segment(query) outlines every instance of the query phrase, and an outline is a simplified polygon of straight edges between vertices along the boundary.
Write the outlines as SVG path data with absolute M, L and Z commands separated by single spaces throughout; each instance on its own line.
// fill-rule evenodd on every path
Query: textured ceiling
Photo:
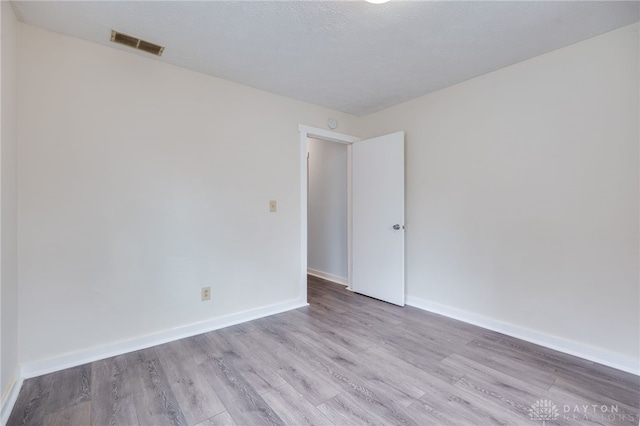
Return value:
M 60 2 L 12 1 L 20 21 L 46 29 L 95 42 L 286 96 L 358 115 L 364 115 L 474 77 L 640 20 L 640 2 L 533 1 L 471 2 L 396 1 L 380 5 L 356 1 L 323 2 L 303 1 L 130 2 L 81 1 Z M 165 46 L 165 52 L 161 58 L 109 43 L 111 28 Z

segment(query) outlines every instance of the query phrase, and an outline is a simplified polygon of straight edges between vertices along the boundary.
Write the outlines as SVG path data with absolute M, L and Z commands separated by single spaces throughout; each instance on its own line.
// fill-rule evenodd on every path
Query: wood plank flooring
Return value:
M 349 292 L 343 287 L 309 276 L 308 294 L 311 306 L 251 322 L 26 380 L 7 426 L 28 425 L 150 425 L 478 425 L 501 424 L 530 425 L 543 424 L 584 425 L 638 425 L 640 418 L 640 377 L 410 307 L 401 308 Z M 545 399 L 556 405 L 557 412 L 531 411 L 533 403 Z

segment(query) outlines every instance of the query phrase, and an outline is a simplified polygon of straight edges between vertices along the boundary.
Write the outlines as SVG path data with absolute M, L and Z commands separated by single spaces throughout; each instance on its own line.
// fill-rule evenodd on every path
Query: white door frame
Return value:
M 308 177 L 307 162 L 307 138 L 313 138 L 345 144 L 347 145 L 347 213 L 348 220 L 347 227 L 348 232 L 347 245 L 348 261 L 347 282 L 351 287 L 352 261 L 352 239 L 351 230 L 352 226 L 351 207 L 352 200 L 351 187 L 351 143 L 362 141 L 361 138 L 322 129 L 299 124 L 298 129 L 300 136 L 300 179 L 301 243 L 300 290 L 300 298 L 303 302 L 307 303 L 307 280 L 308 232 L 307 228 L 308 210 L 307 200 L 308 194 L 308 188 L 307 181 Z

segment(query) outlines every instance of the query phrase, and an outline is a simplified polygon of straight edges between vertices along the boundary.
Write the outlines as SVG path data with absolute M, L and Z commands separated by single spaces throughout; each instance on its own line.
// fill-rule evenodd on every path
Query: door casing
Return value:
M 300 192 L 301 196 L 300 201 L 300 205 L 301 215 L 300 219 L 301 229 L 301 260 L 299 290 L 300 299 L 307 303 L 307 260 L 308 246 L 307 221 L 308 207 L 307 203 L 308 191 L 308 186 L 307 139 L 311 138 L 340 143 L 347 145 L 347 245 L 348 261 L 347 280 L 350 290 L 352 271 L 352 205 L 351 180 L 351 154 L 352 156 L 351 144 L 361 141 L 361 138 L 356 137 L 328 130 L 308 126 L 300 124 L 298 128 L 300 136 Z

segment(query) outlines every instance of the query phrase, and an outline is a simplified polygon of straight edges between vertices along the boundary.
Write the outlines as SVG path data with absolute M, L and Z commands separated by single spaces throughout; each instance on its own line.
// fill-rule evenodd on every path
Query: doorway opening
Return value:
M 309 138 L 338 143 L 347 145 L 347 279 L 348 289 L 361 294 L 401 306 L 405 305 L 404 224 L 404 132 L 401 131 L 364 140 L 344 134 L 299 125 L 300 137 L 301 244 L 300 299 L 307 302 L 308 206 L 308 183 L 307 144 Z
M 348 208 L 347 204 L 348 180 L 348 145 L 314 138 L 308 138 L 307 142 L 308 198 L 307 202 L 308 210 L 308 254 L 307 258 L 309 275 L 343 285 L 348 287 Z
M 309 250 L 309 241 L 308 237 L 309 227 L 309 194 L 310 174 L 308 152 L 309 139 L 321 149 L 329 147 L 326 151 L 340 151 L 340 149 L 332 149 L 331 145 L 323 146 L 326 142 L 338 143 L 346 147 L 346 258 L 346 265 L 339 265 L 340 270 L 346 273 L 346 282 L 341 283 L 350 286 L 351 272 L 351 228 L 352 224 L 351 213 L 351 144 L 361 140 L 359 138 L 322 129 L 299 125 L 300 141 L 301 189 L 301 253 L 300 290 L 300 298 L 307 302 L 307 274 L 309 270 L 308 258 Z M 335 259 L 322 259 L 318 258 L 318 262 L 335 261 Z M 328 271 L 319 272 L 328 272 L 335 277 L 340 277 Z M 317 226 L 314 232 L 320 231 Z M 325 279 L 333 277 L 325 275 Z

